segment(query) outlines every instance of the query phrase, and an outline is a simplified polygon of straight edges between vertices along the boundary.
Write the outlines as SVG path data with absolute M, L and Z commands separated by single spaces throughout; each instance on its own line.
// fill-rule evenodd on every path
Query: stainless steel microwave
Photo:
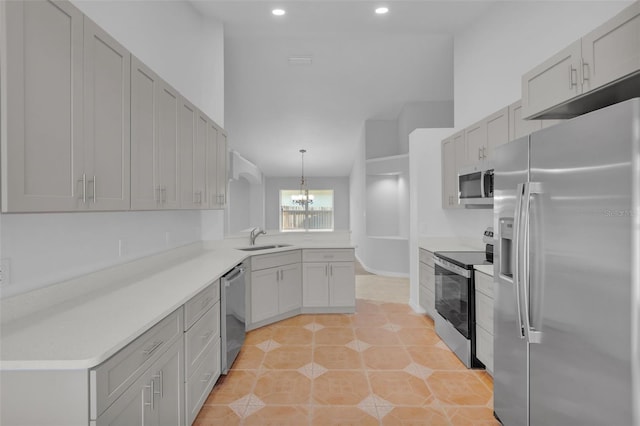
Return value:
M 458 187 L 460 203 L 464 205 L 468 208 L 492 208 L 493 202 L 494 175 L 492 166 L 486 163 L 475 165 L 460 169 L 458 176 Z

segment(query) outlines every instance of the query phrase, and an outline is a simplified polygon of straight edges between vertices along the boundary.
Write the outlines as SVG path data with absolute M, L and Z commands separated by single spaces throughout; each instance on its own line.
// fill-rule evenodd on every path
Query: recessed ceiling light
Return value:
M 380 8 L 376 8 L 375 11 L 376 14 L 385 14 L 390 10 L 386 7 L 378 7 Z
M 272 12 L 272 14 L 276 16 L 280 16 L 285 15 L 286 11 L 282 9 L 273 9 Z

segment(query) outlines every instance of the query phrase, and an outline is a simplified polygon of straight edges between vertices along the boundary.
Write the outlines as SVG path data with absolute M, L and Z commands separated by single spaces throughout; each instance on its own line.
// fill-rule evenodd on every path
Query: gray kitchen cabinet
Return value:
M 88 199 L 85 205 L 92 210 L 128 210 L 130 206 L 130 67 L 131 55 L 127 50 L 93 22 L 85 16 L 84 23 L 84 130 L 86 190 Z
M 518 101 L 508 106 L 509 116 L 509 141 L 525 136 L 538 130 L 552 126 L 564 120 L 549 119 L 539 120 L 524 120 L 522 117 L 522 104 L 520 99 Z
M 180 155 L 180 192 L 180 204 L 182 209 L 198 209 L 205 208 L 207 203 L 206 180 L 206 149 L 207 125 L 208 121 L 207 117 L 185 98 L 181 96 L 180 103 L 179 131 Z
M 129 209 L 129 52 L 68 2 L 38 1 L 0 3 L 2 25 L 7 27 L 0 62 L 5 79 L 1 92 L 7 107 L 2 116 L 7 128 L 2 144 L 7 158 L 2 173 L 3 212 L 20 212 L 103 210 Z
M 279 268 L 271 268 L 251 273 L 251 321 L 255 323 L 263 321 L 278 315 L 278 301 L 279 297 L 278 292 L 278 280 Z
M 95 421 L 90 422 L 96 426 L 167 426 L 184 425 L 184 394 L 183 343 L 182 339 L 176 339 L 169 349 L 152 365 Z
M 83 91 L 83 14 L 69 3 L 12 1 L 0 3 L 3 12 L 2 27 L 6 26 L 5 44 L 0 51 L 3 56 L 0 61 L 6 84 L 1 90 L 6 98 L 7 107 L 3 114 L 3 123 L 6 127 L 6 138 L 2 139 L 3 152 L 8 158 L 3 162 L 2 191 L 3 199 L 2 208 L 4 212 L 53 211 L 72 211 L 80 208 L 83 201 L 84 152 L 83 137 Z
M 474 124 L 464 129 L 465 137 L 466 155 L 464 165 L 468 166 L 489 160 L 494 149 L 499 146 L 509 141 L 509 118 L 508 107 L 505 107 Z
M 476 340 L 476 356 L 481 362 L 485 364 L 486 370 L 493 374 L 493 277 L 474 270 L 475 276 L 475 286 Z
M 184 306 L 185 319 L 184 323 L 185 367 L 185 420 L 187 425 L 191 425 L 195 419 L 221 373 L 221 336 L 220 329 L 221 323 L 220 300 L 220 280 L 216 280 L 211 285 L 189 300 Z
M 578 40 L 554 55 L 546 61 L 525 74 L 522 78 L 522 117 L 531 118 L 538 113 L 575 97 L 582 93 L 580 78 L 582 74 L 581 61 L 582 56 L 581 41 Z
M 131 86 L 131 209 L 138 210 L 174 209 L 179 207 L 179 144 L 178 131 L 179 109 L 179 94 L 138 59 L 132 57 Z
M 436 312 L 435 309 L 435 275 L 433 259 L 433 253 L 423 249 L 419 249 L 419 304 L 426 312 L 429 317 L 434 318 Z
M 227 200 L 227 159 L 228 155 L 227 150 L 227 134 L 213 122 L 210 120 L 208 133 L 207 154 L 207 181 L 209 196 L 209 207 L 213 209 L 222 209 L 226 206 Z
M 635 2 L 620 13 L 583 37 L 582 42 L 583 92 L 596 89 L 633 73 L 640 71 L 640 2 Z
M 465 151 L 466 154 L 464 162 L 461 166 L 467 166 L 476 164 L 484 159 L 487 143 L 486 121 L 482 120 L 464 129 Z
M 487 117 L 485 120 L 486 138 L 486 145 L 481 148 L 482 156 L 482 160 L 490 160 L 492 156 L 494 149 L 499 146 L 509 142 L 509 111 L 508 107 L 505 107 Z
M 442 209 L 454 209 L 464 207 L 459 203 L 458 194 L 458 169 L 464 165 L 465 157 L 464 131 L 461 131 L 442 141 L 441 148 L 442 160 Z
M 298 313 L 302 302 L 302 287 L 300 266 L 301 260 L 300 250 L 289 251 L 253 256 L 251 260 L 251 279 L 250 304 L 251 308 L 250 317 L 250 328 L 267 324 Z
M 522 76 L 522 98 L 523 104 L 522 115 L 526 118 L 535 118 L 544 116 L 556 107 L 567 103 L 577 97 L 583 95 L 640 71 L 640 3 L 634 2 L 620 13 Z M 565 114 L 568 119 L 576 114 L 568 110 L 554 113 L 556 119 Z
M 353 312 L 355 305 L 355 258 L 353 249 L 304 249 L 303 254 L 303 299 L 302 303 L 304 312 L 312 312 L 317 309 L 330 308 L 338 312 Z

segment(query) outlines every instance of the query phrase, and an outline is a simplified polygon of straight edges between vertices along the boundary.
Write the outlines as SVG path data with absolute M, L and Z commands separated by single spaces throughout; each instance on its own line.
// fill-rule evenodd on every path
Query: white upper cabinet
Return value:
M 90 197 L 89 207 L 98 210 L 129 210 L 130 203 L 130 54 L 126 49 L 85 16 L 84 25 L 84 125 L 85 163 L 88 196 Z
M 2 50 L 3 95 L 7 106 L 2 118 L 7 127 L 6 137 L 1 141 L 7 152 L 3 172 L 3 212 L 20 212 L 106 210 L 128 210 L 130 201 L 130 53 L 68 2 L 37 1 L 17 2 L 2 2 L 3 13 L 2 21 L 6 26 L 7 35 Z
M 637 75 L 640 70 L 640 2 L 634 2 L 620 13 L 549 59 L 522 76 L 522 116 L 526 118 L 548 117 L 555 118 L 569 118 L 594 109 L 639 95 L 631 86 L 624 86 L 588 102 L 580 102 L 578 97 L 632 75 Z
M 509 140 L 513 140 L 527 135 L 542 128 L 541 120 L 526 120 L 522 119 L 522 105 L 520 100 L 508 106 L 509 112 Z
M 472 165 L 480 161 L 484 158 L 484 153 L 486 149 L 487 140 L 486 137 L 486 122 L 483 120 L 469 127 L 464 130 L 464 137 L 466 149 L 465 148 L 466 154 L 464 165 Z
M 620 78 L 640 70 L 640 2 L 636 2 L 604 24 L 594 30 L 582 38 L 583 74 L 584 87 L 583 92 L 595 89 L 610 83 Z
M 509 142 L 509 113 L 508 106 L 485 118 L 486 134 L 486 145 L 483 152 L 483 159 L 490 159 L 495 148 L 508 142 Z
M 134 56 L 132 60 L 131 92 L 131 208 L 137 210 L 172 209 L 179 207 L 179 140 L 178 136 L 179 94 Z
M 522 116 L 526 118 L 579 95 L 583 90 L 580 83 L 581 75 L 581 62 L 582 52 L 580 39 L 522 76 Z
M 180 142 L 181 176 L 180 180 L 181 190 L 181 207 L 187 209 L 199 209 L 205 207 L 207 202 L 206 185 L 206 149 L 208 120 L 200 111 L 183 97 L 180 106 Z
M 209 202 L 209 208 L 216 209 L 222 209 L 226 206 L 227 190 L 227 137 L 225 132 L 221 129 L 211 120 L 208 127 L 207 160 L 207 182 Z
M 86 173 L 84 169 L 83 113 L 83 14 L 70 4 L 47 1 L 12 1 L 0 3 L 4 13 L 2 25 L 6 25 L 6 37 L 0 50 L 3 79 L 2 96 L 6 96 L 6 107 L 2 113 L 2 121 L 7 130 L 3 132 L 2 207 L 3 212 L 55 211 L 72 211 L 81 208 L 86 199 Z

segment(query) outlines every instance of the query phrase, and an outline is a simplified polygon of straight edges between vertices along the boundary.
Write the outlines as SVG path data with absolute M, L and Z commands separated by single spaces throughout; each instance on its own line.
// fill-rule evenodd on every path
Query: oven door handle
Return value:
M 433 256 L 434 263 L 444 269 L 464 277 L 468 279 L 471 275 L 470 271 L 438 257 L 439 256 Z

